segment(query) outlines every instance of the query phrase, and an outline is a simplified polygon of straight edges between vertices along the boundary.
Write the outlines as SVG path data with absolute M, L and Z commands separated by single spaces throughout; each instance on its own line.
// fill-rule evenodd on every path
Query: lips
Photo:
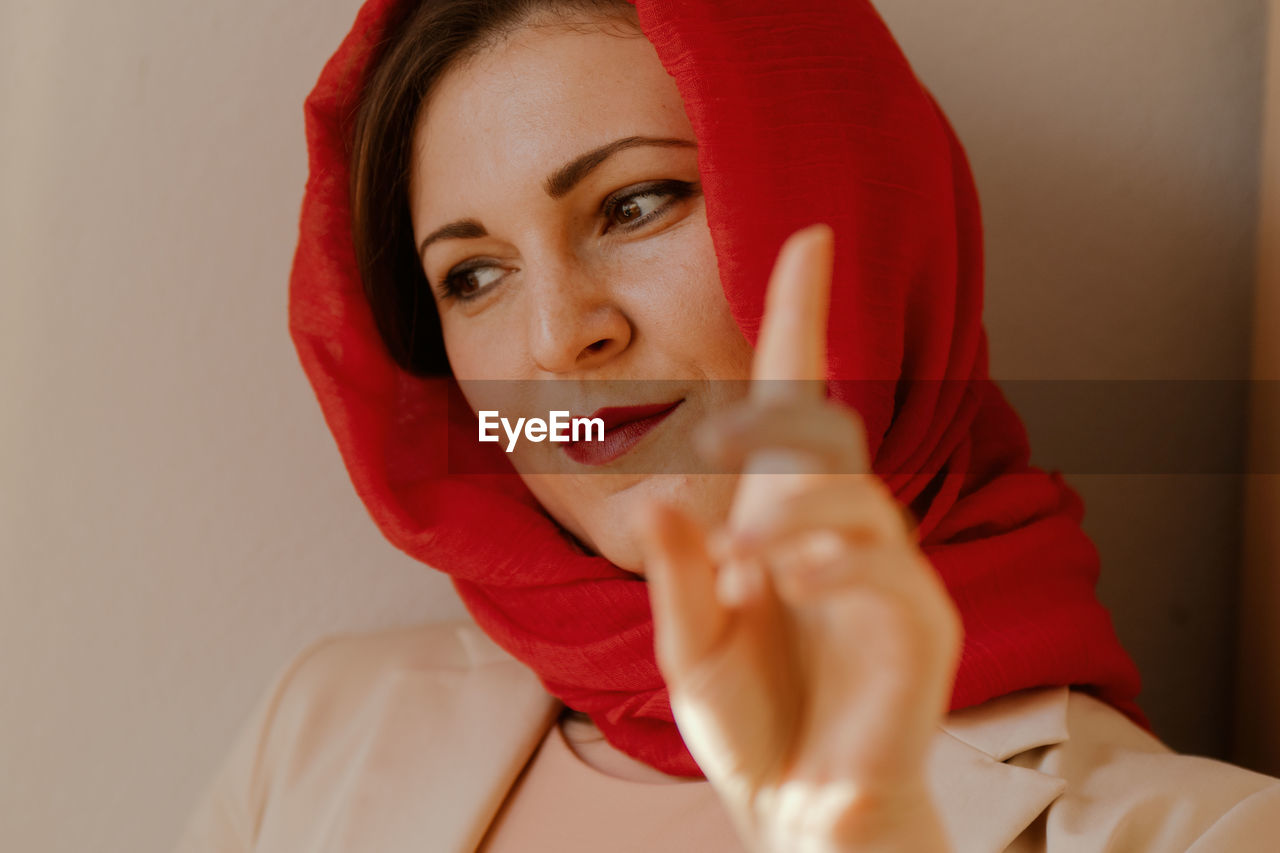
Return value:
M 651 430 L 669 415 L 682 403 L 682 399 L 673 402 L 621 407 L 604 407 L 585 417 L 602 419 L 604 426 L 604 436 L 602 441 L 581 441 L 563 444 L 563 451 L 576 462 L 587 465 L 603 465 L 625 454 Z

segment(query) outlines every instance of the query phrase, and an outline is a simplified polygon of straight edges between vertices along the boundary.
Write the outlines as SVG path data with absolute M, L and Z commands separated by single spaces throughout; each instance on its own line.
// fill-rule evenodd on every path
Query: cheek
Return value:
M 684 263 L 673 266 L 671 279 L 664 283 L 661 313 L 655 319 L 667 341 L 687 358 L 696 361 L 704 373 L 717 378 L 746 379 L 750 374 L 752 347 L 734 320 L 719 276 L 717 260 L 708 227 L 703 219 L 696 229 L 691 227 L 678 256 L 685 259 Z
M 475 318 L 457 317 L 443 317 L 441 321 L 442 337 L 452 373 L 459 381 L 509 379 L 519 378 L 518 366 L 524 362 L 522 342 L 515 329 L 508 327 L 495 332 L 491 323 L 477 322 Z

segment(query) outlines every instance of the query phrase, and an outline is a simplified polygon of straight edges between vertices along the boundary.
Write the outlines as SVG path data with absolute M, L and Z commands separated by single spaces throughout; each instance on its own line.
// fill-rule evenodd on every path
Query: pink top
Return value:
M 629 757 L 609 744 L 592 724 L 567 717 L 550 728 L 507 797 L 478 850 L 482 853 L 525 853 L 530 850 L 550 850 L 567 853 L 608 850 L 612 853 L 653 853 L 741 853 L 746 849 L 738 838 L 729 817 L 709 783 L 673 778 Z

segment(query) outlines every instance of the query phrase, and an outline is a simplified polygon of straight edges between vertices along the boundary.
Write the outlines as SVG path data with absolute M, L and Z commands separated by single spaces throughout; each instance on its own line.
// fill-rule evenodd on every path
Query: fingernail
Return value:
M 815 223 L 804 229 L 806 234 L 816 237 L 821 234 L 824 237 L 830 238 L 834 236 L 834 230 L 829 224 L 823 223 Z
M 740 529 L 733 532 L 729 546 L 732 552 L 737 555 L 742 556 L 753 554 L 758 548 L 762 541 L 762 537 L 755 531 L 750 529 Z
M 717 598 L 723 606 L 732 608 L 739 606 L 743 603 L 745 590 L 739 564 L 735 560 L 722 564 L 717 574 L 716 581 L 716 592 Z
M 735 560 L 722 565 L 716 577 L 716 595 L 721 604 L 726 607 L 739 607 L 751 602 L 759 592 L 758 567 L 747 561 Z

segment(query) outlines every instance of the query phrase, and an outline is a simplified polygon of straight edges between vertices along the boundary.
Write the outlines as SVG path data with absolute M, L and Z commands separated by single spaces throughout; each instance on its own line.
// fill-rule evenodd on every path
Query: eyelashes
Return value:
M 599 237 L 612 231 L 632 232 L 669 215 L 678 203 L 700 193 L 700 183 L 675 180 L 662 180 L 628 187 L 606 198 L 599 209 L 602 222 Z M 441 299 L 453 299 L 464 302 L 474 299 L 500 281 L 504 274 L 503 267 L 492 259 L 478 258 L 464 261 L 450 269 L 443 278 L 437 289 Z M 653 200 L 665 202 L 653 207 Z
M 696 192 L 697 185 L 681 181 L 661 181 L 639 187 L 629 188 L 622 193 L 610 196 L 602 206 L 602 212 L 607 221 L 615 223 L 624 230 L 633 230 L 662 215 L 668 210 L 671 204 L 689 197 Z M 667 197 L 672 200 L 666 205 L 642 215 L 629 217 L 625 221 L 617 219 L 618 214 L 628 210 L 634 210 L 640 207 L 637 202 L 642 199 Z

